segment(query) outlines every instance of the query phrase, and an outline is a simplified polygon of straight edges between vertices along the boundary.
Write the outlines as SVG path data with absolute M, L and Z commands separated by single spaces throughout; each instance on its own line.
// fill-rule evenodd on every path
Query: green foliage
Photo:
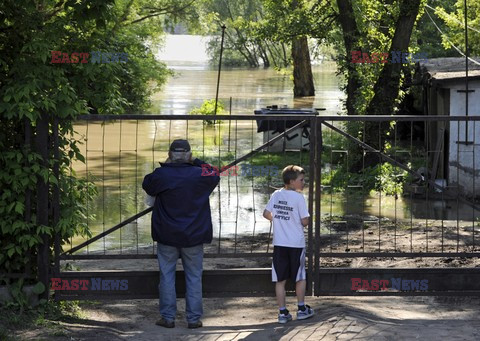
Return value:
M 444 33 L 448 31 L 447 25 L 443 22 L 441 18 L 437 16 L 436 11 L 426 7 L 425 10 L 417 25 L 417 29 L 412 33 L 412 41 L 417 43 L 420 52 L 426 53 L 429 59 L 431 58 L 450 57 L 457 57 L 459 56 L 458 52 L 451 48 L 450 44 L 446 45 L 442 42 L 442 36 L 438 29 L 435 27 L 435 23 Z M 449 12 L 453 11 L 456 0 L 443 0 L 441 4 L 441 9 L 438 10 Z M 429 16 L 429 15 L 433 18 L 433 23 Z
M 295 151 L 296 152 L 264 152 L 254 155 L 247 163 L 253 166 L 273 166 L 277 167 L 277 171 L 273 168 L 270 169 L 269 175 L 264 174 L 254 176 L 254 183 L 261 184 L 273 183 L 277 187 L 283 187 L 283 181 L 281 175 L 282 169 L 288 165 L 297 165 L 304 168 L 308 177 L 309 169 L 310 151 L 303 151 L 299 152 Z M 252 176 L 247 175 L 247 178 L 252 178 Z M 239 167 L 243 167 L 241 163 Z
M 403 186 L 408 173 L 404 170 L 398 168 L 389 163 L 385 163 L 376 165 L 366 172 L 368 175 L 373 176 L 375 180 L 375 184 L 373 188 L 376 192 L 381 192 L 387 195 L 397 195 L 402 194 L 403 190 Z
M 356 163 L 363 164 L 362 157 L 365 157 L 362 149 L 360 153 L 351 153 L 354 147 L 353 143 L 337 133 L 326 130 L 323 135 L 323 140 L 322 165 L 323 169 L 322 176 L 322 185 L 327 187 L 329 191 L 336 192 L 342 192 L 346 190 L 348 186 L 356 186 L 361 185 L 365 193 L 372 191 L 376 191 L 388 195 L 400 195 L 403 191 L 404 184 L 413 181 L 410 173 L 387 162 L 382 162 L 372 166 L 367 166 L 358 172 L 351 171 L 351 165 Z M 392 157 L 405 164 L 412 169 L 416 170 L 421 166 L 424 156 L 423 151 L 418 147 L 415 153 L 412 153 L 411 160 L 403 160 L 395 153 L 395 149 L 400 150 L 410 149 L 408 146 L 398 146 L 394 147 L 387 141 L 385 144 L 385 152 Z M 362 138 L 363 134 L 363 123 L 359 122 L 350 122 L 345 126 L 349 133 Z M 337 124 L 337 128 L 342 128 L 343 124 Z
M 8 289 L 13 301 L 7 301 L 6 304 L 6 308 L 10 308 L 14 307 L 19 309 L 21 314 L 24 310 L 24 309 L 28 307 L 28 298 L 26 293 L 22 290 L 24 281 L 25 280 L 21 279 L 7 286 Z
M 280 1 L 276 0 L 262 0 L 265 11 L 264 17 L 262 21 L 259 25 L 259 34 L 276 41 L 290 42 L 294 37 L 305 36 L 313 37 L 322 41 L 326 39 L 332 29 L 332 25 L 335 14 L 332 6 L 329 1 L 321 0 L 284 0 Z
M 91 236 L 86 224 L 89 215 L 88 204 L 98 192 L 93 183 L 77 176 L 72 168 L 73 160 L 84 161 L 74 137 L 73 123 L 79 114 L 103 114 L 136 113 L 148 107 L 150 94 L 163 84 L 169 74 L 165 65 L 155 60 L 154 51 L 164 32 L 157 27 L 172 25 L 189 12 L 191 1 L 158 0 L 154 1 L 133 0 L 53 1 L 26 1 L 4 0 L 0 12 L 0 155 L 0 273 L 36 273 L 36 252 L 43 233 L 50 237 L 52 251 L 55 232 L 59 233 L 62 243 L 77 235 Z M 46 226 L 36 225 L 37 183 L 40 179 L 49 183 L 49 203 L 53 202 L 53 186 L 58 185 L 60 192 L 60 221 L 55 225 L 51 216 Z M 50 152 L 46 164 L 35 151 L 35 132 L 38 118 L 47 117 L 51 136 L 55 119 L 59 120 L 59 159 L 55 160 L 50 142 Z M 92 63 L 92 55 L 86 63 L 52 63 L 52 51 L 58 51 L 70 56 L 73 52 L 90 54 L 95 51 L 109 53 L 125 53 L 128 57 L 128 61 Z M 58 180 L 53 175 L 54 165 L 58 165 L 60 175 Z M 16 297 L 21 303 L 21 294 Z M 29 133 L 24 127 L 30 127 Z
M 374 166 L 365 168 L 361 174 L 357 173 L 351 173 L 346 167 L 342 166 L 330 169 L 330 171 L 325 172 L 322 178 L 322 186 L 328 186 L 330 192 L 341 192 L 346 190 L 348 186 L 356 186 L 361 184 L 365 193 L 372 191 L 380 192 L 386 195 L 398 195 L 402 194 L 404 184 L 407 178 L 407 172 L 396 167 L 389 163 L 381 163 Z
M 400 15 L 400 3 L 403 1 L 391 1 L 386 3 L 381 1 L 357 1 L 353 7 L 354 15 L 358 31 L 358 35 L 355 49 L 366 53 L 370 55 L 373 53 L 390 53 L 391 45 L 395 31 L 396 23 Z M 370 114 L 365 111 L 374 96 L 374 86 L 378 79 L 384 67 L 383 63 L 370 63 L 355 64 L 351 63 L 351 51 L 346 51 L 343 44 L 337 43 L 333 45 L 337 48 L 338 53 L 341 57 L 338 61 L 339 69 L 341 74 L 353 76 L 358 79 L 359 88 L 355 90 L 355 96 L 353 96 L 355 111 L 358 114 Z M 402 68 L 402 72 L 409 75 L 413 72 L 413 65 L 406 65 Z M 411 48 L 407 51 L 402 52 L 416 52 L 418 49 L 415 42 L 411 42 Z M 339 37 L 335 36 L 328 39 L 341 39 L 338 41 L 343 41 L 343 37 Z M 402 79 L 400 86 L 404 83 Z M 348 94 L 349 97 L 354 94 Z
M 454 52 L 452 47 L 449 41 L 450 41 L 462 51 L 465 53 L 465 16 L 464 0 L 450 0 L 446 2 L 449 6 L 445 6 L 442 2 L 442 6 L 436 6 L 435 10 L 435 14 L 441 18 L 446 28 L 442 37 L 442 43 L 445 49 L 451 50 L 456 56 L 460 56 L 458 52 Z M 476 56 L 480 55 L 480 3 L 477 1 L 468 0 L 467 5 L 468 37 L 470 56 Z
M 232 66 L 245 66 L 256 67 L 260 66 L 281 68 L 288 66 L 290 61 L 290 48 L 282 42 L 275 42 L 274 38 L 260 33 L 265 11 L 262 1 L 256 0 L 240 0 L 236 1 L 214 0 L 203 0 L 196 3 L 198 13 L 202 27 L 201 33 L 214 36 L 209 43 L 208 50 L 213 64 L 217 65 L 220 52 L 221 40 L 221 26 L 226 25 L 222 64 Z
M 199 109 L 198 107 L 192 109 L 189 113 L 189 114 L 194 115 L 215 115 L 215 99 L 211 99 L 209 100 L 205 100 Z M 224 111 L 224 104 L 220 101 L 218 101 L 216 114 L 221 115 Z M 202 122 L 207 125 L 212 125 L 215 123 L 221 123 L 221 120 L 214 120 L 206 119 Z

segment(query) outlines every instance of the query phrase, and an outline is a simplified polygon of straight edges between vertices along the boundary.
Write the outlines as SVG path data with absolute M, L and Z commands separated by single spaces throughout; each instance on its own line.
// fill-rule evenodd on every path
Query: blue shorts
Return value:
M 305 262 L 305 248 L 298 248 L 278 246 L 274 246 L 272 270 L 272 282 L 280 282 L 289 279 L 295 282 L 306 279 Z

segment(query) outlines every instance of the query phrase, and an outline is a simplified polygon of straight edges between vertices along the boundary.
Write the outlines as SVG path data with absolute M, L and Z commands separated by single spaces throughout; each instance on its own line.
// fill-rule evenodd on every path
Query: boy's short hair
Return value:
M 296 180 L 300 175 L 301 174 L 305 174 L 305 170 L 302 167 L 294 165 L 288 165 L 283 169 L 282 173 L 282 177 L 285 185 L 289 185 L 291 180 Z

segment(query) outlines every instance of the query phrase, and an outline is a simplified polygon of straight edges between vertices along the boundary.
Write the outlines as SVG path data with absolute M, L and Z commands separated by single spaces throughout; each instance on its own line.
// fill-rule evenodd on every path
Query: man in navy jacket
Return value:
M 157 254 L 160 273 L 159 296 L 159 304 L 161 317 L 155 324 L 173 329 L 176 312 L 175 274 L 177 259 L 181 258 L 185 274 L 186 288 L 186 317 L 189 328 L 197 328 L 202 326 L 201 317 L 203 313 L 202 296 L 203 243 L 211 243 L 213 233 L 209 200 L 209 196 L 220 180 L 218 172 L 210 167 L 205 167 L 205 163 L 198 159 L 192 159 L 191 149 L 187 140 L 174 140 L 170 146 L 169 155 L 169 162 L 164 163 L 152 173 L 145 176 L 142 186 L 148 195 L 155 197 L 151 227 L 153 240 L 157 242 Z

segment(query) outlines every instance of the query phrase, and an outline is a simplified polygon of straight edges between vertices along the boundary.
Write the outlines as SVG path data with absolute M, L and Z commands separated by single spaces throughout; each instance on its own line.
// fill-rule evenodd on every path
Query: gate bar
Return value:
M 455 257 L 472 258 L 480 256 L 480 252 L 450 252 L 443 252 L 439 253 L 433 252 L 410 252 L 406 253 L 396 252 L 318 252 L 315 256 L 319 265 L 320 257 L 335 258 L 358 258 L 362 257 L 367 258 L 371 257 L 384 258 L 434 258 Z M 78 260 L 101 259 L 156 259 L 156 255 L 152 254 L 113 254 L 109 255 L 105 254 L 90 254 L 88 255 L 62 255 L 60 259 Z M 205 253 L 204 258 L 233 258 L 240 257 L 244 258 L 265 257 L 270 257 L 274 254 L 271 252 L 257 252 L 253 253 L 249 252 L 250 253 Z
M 316 119 L 315 125 L 315 129 L 317 138 L 317 142 L 315 148 L 315 216 L 315 249 L 314 262 L 315 266 L 314 275 L 314 281 L 315 285 L 314 292 L 316 294 L 318 290 L 318 284 L 320 280 L 320 271 L 319 273 L 320 265 L 320 239 L 321 217 L 321 198 L 322 194 L 321 175 L 321 158 L 323 147 L 322 126 L 320 121 Z
M 148 253 L 132 254 L 124 253 L 122 254 L 99 254 L 77 255 L 62 255 L 60 259 L 77 260 L 88 260 L 92 259 L 96 260 L 107 259 L 155 259 L 158 257 L 152 253 Z M 235 258 L 239 257 L 244 258 L 267 257 L 273 256 L 273 252 L 241 252 L 239 253 L 204 253 L 204 258 Z
M 76 120 L 95 121 L 138 120 L 215 120 L 227 120 L 231 119 L 236 120 L 292 120 L 296 121 L 309 119 L 313 117 L 317 117 L 323 121 L 347 121 L 362 122 L 366 121 L 371 122 L 409 121 L 416 122 L 447 121 L 445 122 L 456 121 L 480 121 L 480 112 L 474 115 L 468 116 L 461 116 L 455 115 L 449 116 L 427 115 L 393 115 L 389 116 L 367 115 L 348 116 L 344 115 L 329 115 L 321 116 L 309 114 L 303 115 L 291 115 L 269 114 L 254 116 L 250 114 L 220 115 L 161 115 L 139 114 L 109 115 L 79 115 Z
M 311 215 L 309 220 L 308 229 L 308 236 L 307 255 L 308 259 L 307 274 L 307 290 L 306 294 L 311 296 L 313 291 L 314 293 L 313 282 L 315 277 L 314 273 L 316 273 L 316 268 L 313 255 L 316 250 L 314 247 L 314 236 L 313 232 L 314 224 L 314 216 L 313 212 L 314 206 L 314 186 L 317 180 L 315 171 L 317 167 L 316 157 L 317 153 L 317 132 L 316 128 L 317 120 L 311 118 L 310 123 L 310 128 L 309 173 L 308 206 L 308 211 Z
M 122 227 L 136 220 L 142 216 L 152 211 L 154 207 L 150 207 L 131 217 L 109 229 L 84 242 L 79 245 L 64 252 L 59 256 L 63 259 L 65 255 L 73 253 L 98 240 L 113 232 Z

